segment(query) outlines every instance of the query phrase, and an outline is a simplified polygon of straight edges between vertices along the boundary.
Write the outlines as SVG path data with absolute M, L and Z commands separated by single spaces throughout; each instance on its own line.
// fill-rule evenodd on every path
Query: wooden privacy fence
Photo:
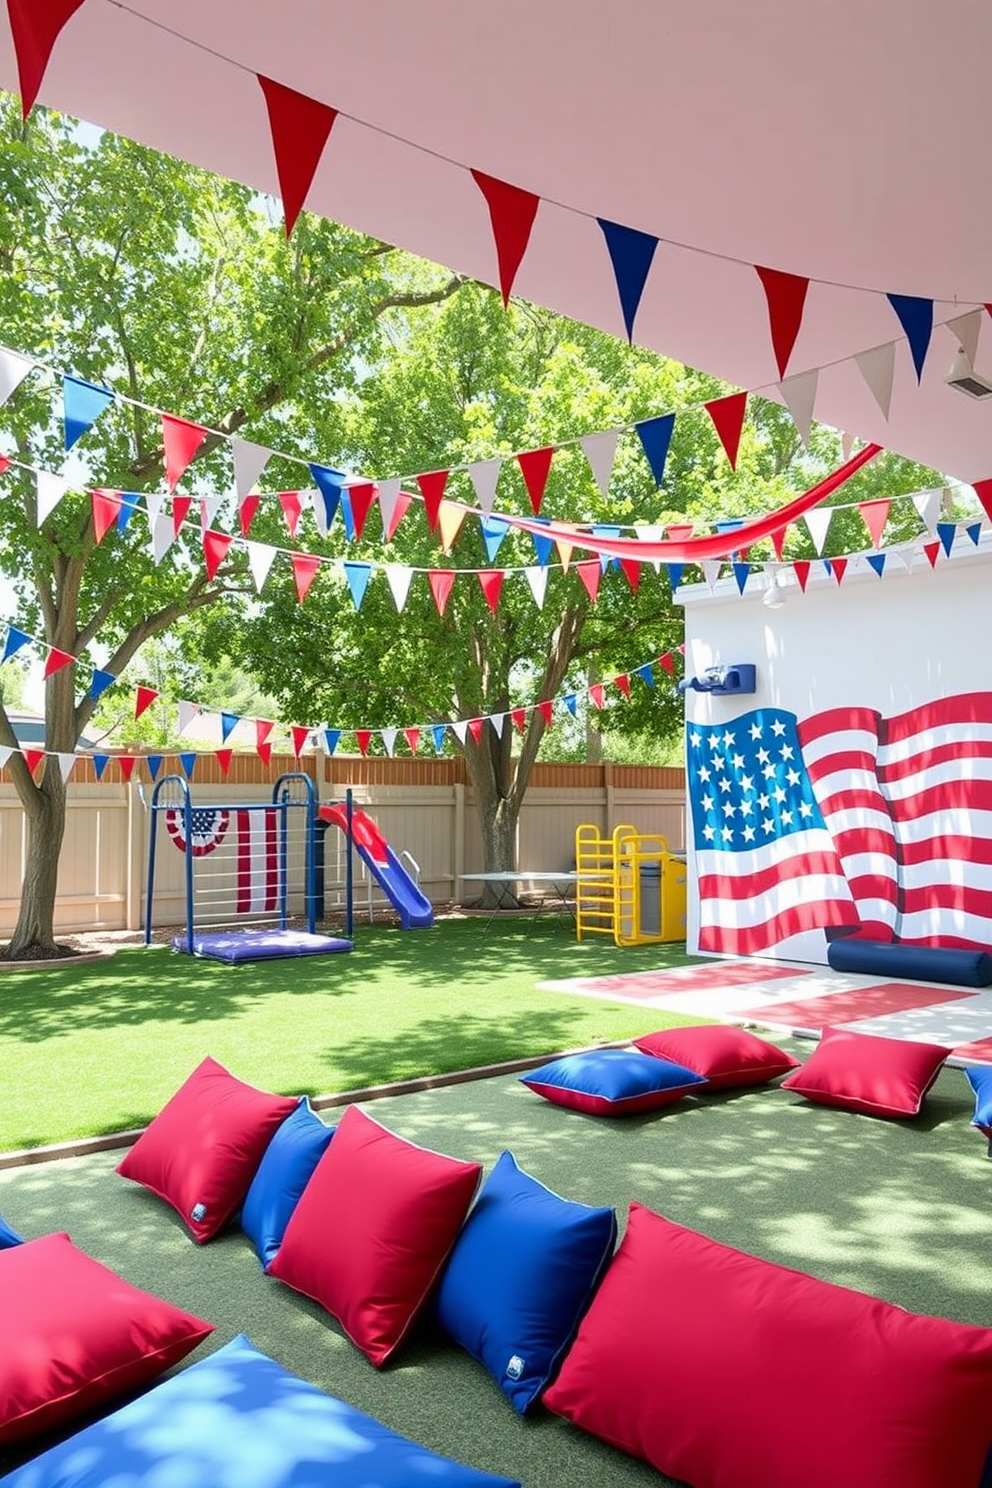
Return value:
M 194 806 L 268 800 L 278 775 L 301 768 L 313 778 L 320 801 L 341 800 L 350 786 L 356 804 L 369 812 L 396 852 L 407 852 L 418 866 L 421 888 L 434 903 L 467 902 L 478 895 L 478 885 L 460 883 L 460 874 L 483 870 L 482 839 L 463 759 L 369 759 L 273 756 L 270 766 L 248 754 L 234 756 L 227 778 L 212 755 L 199 755 L 191 787 Z M 90 759 L 79 760 L 67 789 L 66 829 L 60 865 L 56 914 L 56 933 L 135 929 L 143 925 L 149 820 L 144 801 L 151 793 L 143 763 L 136 768 L 145 783 L 125 782 L 112 759 L 99 782 Z M 630 823 L 643 833 L 661 833 L 673 850 L 684 847 L 685 790 L 682 770 L 643 766 L 537 764 L 532 773 L 518 827 L 517 866 L 538 871 L 567 870 L 573 866 L 575 826 L 588 821 L 607 834 L 619 823 Z M 0 938 L 11 933 L 17 918 L 27 850 L 27 821 L 6 772 L 0 772 Z M 155 922 L 166 926 L 183 920 L 182 855 L 176 851 L 163 859 L 160 848 L 155 898 Z M 327 887 L 332 896 L 340 880 L 340 867 L 329 851 Z M 356 863 L 356 912 L 369 901 Z

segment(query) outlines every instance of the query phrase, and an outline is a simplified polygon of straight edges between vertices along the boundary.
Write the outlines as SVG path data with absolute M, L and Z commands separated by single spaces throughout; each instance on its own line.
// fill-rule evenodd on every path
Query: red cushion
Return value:
M 147 1383 L 189 1353 L 211 1331 L 213 1326 L 130 1284 L 76 1248 L 65 1233 L 50 1234 L 4 1251 L 0 1257 L 0 1445 L 41 1433 Z
M 724 1088 L 736 1088 L 764 1083 L 798 1066 L 800 1062 L 790 1054 L 744 1029 L 727 1025 L 703 1025 L 671 1028 L 637 1038 L 633 1042 L 640 1051 L 653 1056 L 674 1061 L 706 1077 L 709 1091 Z
M 215 1060 L 207 1056 L 135 1142 L 117 1168 L 118 1173 L 145 1186 L 174 1207 L 186 1223 L 197 1243 L 213 1237 L 240 1207 L 273 1134 L 295 1108 L 299 1097 L 283 1097 L 263 1092 L 240 1081 Z
M 300 1199 L 269 1273 L 318 1302 L 339 1320 L 350 1338 L 377 1365 L 382 1365 L 402 1340 L 440 1270 L 464 1220 L 481 1177 L 481 1165 L 459 1161 L 417 1146 L 391 1133 L 355 1106 L 348 1109 Z
M 839 1107 L 869 1115 L 887 1117 L 910 1117 L 919 1113 L 924 1098 L 951 1050 L 941 1046 L 859 1033 L 836 1028 L 825 1028 L 819 1043 L 808 1061 L 786 1080 L 780 1088 L 793 1090 L 815 1103 Z
M 992 1330 L 907 1313 L 890 1304 L 758 1259 L 699 1235 L 634 1203 L 625 1236 L 545 1403 L 553 1412 L 697 1488 L 977 1488 L 992 1433 Z

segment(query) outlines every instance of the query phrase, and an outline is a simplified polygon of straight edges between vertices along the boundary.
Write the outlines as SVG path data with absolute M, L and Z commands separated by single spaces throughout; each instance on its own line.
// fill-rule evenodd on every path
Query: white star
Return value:
M 700 766 L 697 771 L 698 779 L 702 782 L 707 782 L 711 777 L 711 772 L 707 766 Z
M 756 833 L 753 825 L 748 824 L 743 829 L 742 835 L 745 842 L 750 842 L 754 840 Z
M 735 743 L 735 735 L 728 730 L 723 734 L 723 743 L 728 748 Z
M 805 801 L 801 801 L 798 808 L 801 816 L 805 819 L 809 819 L 813 813 L 813 808 L 811 803 Z
M 752 723 L 749 730 L 751 739 L 756 740 L 761 737 L 761 727 L 756 723 Z
M 783 825 L 791 825 L 793 821 L 793 811 L 782 811 L 780 820 Z
M 723 803 L 724 815 L 729 819 L 736 815 L 736 807 L 732 802 L 728 801 Z
M 740 812 L 743 817 L 750 816 L 753 808 L 753 802 L 749 800 L 746 800 L 740 803 Z
M 771 727 L 773 733 L 777 737 L 781 737 L 786 731 L 786 726 L 781 720 L 777 719 L 772 722 Z
M 783 803 L 787 798 L 787 794 L 781 786 L 776 786 L 772 793 L 773 799 L 779 804 Z
M 745 759 L 741 754 L 735 753 L 732 757 L 732 761 L 733 767 L 737 770 L 742 771 L 745 766 Z
M 715 828 L 710 824 L 706 824 L 703 829 L 703 835 L 706 840 L 712 842 L 715 837 Z
M 747 775 L 743 775 L 740 784 L 742 790 L 746 792 L 753 790 L 753 777 Z
M 719 748 L 720 742 L 718 734 L 714 733 L 708 738 L 708 743 L 711 750 L 716 750 Z
M 715 803 L 714 798 L 708 794 L 702 798 L 701 803 L 705 811 L 709 812 L 713 810 Z
M 719 788 L 723 793 L 729 793 L 732 789 L 732 784 L 727 776 L 725 776 L 720 778 L 718 782 Z
M 698 732 L 694 731 L 689 736 L 690 743 L 697 748 L 702 742 L 702 737 Z
M 790 768 L 786 773 L 786 777 L 787 781 L 790 786 L 795 786 L 799 784 L 801 778 L 799 773 L 794 768 Z
M 776 767 L 771 764 L 765 766 L 762 773 L 765 779 L 768 780 L 774 779 L 776 774 Z
M 790 745 L 784 744 L 779 751 L 783 762 L 792 759 L 794 755 L 794 751 Z
M 768 808 L 771 800 L 767 794 L 762 793 L 757 798 L 759 807 L 762 811 L 766 811 Z
M 764 765 L 768 763 L 770 759 L 770 753 L 765 749 L 763 748 L 757 751 L 757 759 L 760 764 Z
M 766 834 L 773 834 L 775 830 L 774 821 L 767 819 L 762 822 L 762 828 Z
M 733 839 L 733 828 L 728 826 L 723 828 L 721 835 L 724 841 L 730 843 Z
M 726 765 L 726 760 L 721 756 L 715 756 L 712 762 L 714 769 L 721 771 L 725 769 Z

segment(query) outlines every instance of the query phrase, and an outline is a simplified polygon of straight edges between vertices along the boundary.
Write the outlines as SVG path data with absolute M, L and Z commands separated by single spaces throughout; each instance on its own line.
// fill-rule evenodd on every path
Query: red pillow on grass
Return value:
M 186 1355 L 213 1330 L 213 1326 L 128 1283 L 74 1246 L 67 1234 L 55 1232 L 4 1251 L 0 1267 L 0 1446 L 41 1433 L 147 1383 Z
M 205 1058 L 137 1140 L 117 1167 L 118 1173 L 143 1185 L 175 1208 L 198 1243 L 211 1239 L 228 1221 L 242 1203 L 273 1134 L 297 1106 L 298 1097 L 283 1097 L 263 1092 L 237 1079 L 213 1058 Z
M 552 1411 L 694 1488 L 929 1488 L 978 1488 L 992 1432 L 992 1330 L 908 1313 L 890 1304 L 742 1253 L 632 1204 L 625 1236 L 545 1402 Z
M 807 1062 L 781 1083 L 781 1089 L 793 1090 L 813 1102 L 880 1117 L 904 1118 L 918 1115 L 925 1097 L 951 1050 L 947 1047 L 825 1027 L 819 1043 Z
M 417 1146 L 392 1133 L 357 1108 L 347 1109 L 333 1140 L 318 1164 L 286 1228 L 283 1242 L 268 1272 L 319 1303 L 340 1321 L 349 1337 L 375 1365 L 381 1366 L 403 1339 L 428 1294 L 458 1234 L 481 1178 L 481 1165 L 460 1161 Z
M 739 1027 L 718 1024 L 671 1028 L 639 1037 L 633 1041 L 636 1048 L 649 1055 L 673 1061 L 705 1077 L 708 1082 L 708 1091 L 762 1084 L 798 1066 L 800 1061 L 776 1046 Z

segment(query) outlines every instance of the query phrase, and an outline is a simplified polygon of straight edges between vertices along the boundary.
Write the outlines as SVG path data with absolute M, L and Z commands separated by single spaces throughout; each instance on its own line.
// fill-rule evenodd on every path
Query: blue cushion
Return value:
M 551 1102 L 594 1115 L 636 1114 L 673 1103 L 694 1088 L 707 1085 L 706 1078 L 675 1062 L 651 1056 L 634 1049 L 602 1048 L 571 1055 L 551 1062 L 520 1077 L 521 1082 Z
M 972 1123 L 992 1141 L 992 1066 L 967 1067 L 964 1072 L 975 1096 L 975 1106 Z
M 835 970 L 979 987 L 992 986 L 992 955 L 978 949 L 942 948 L 858 940 L 845 937 L 832 941 L 828 947 L 828 964 Z
M 310 1108 L 308 1098 L 302 1097 L 296 1108 L 277 1129 L 267 1148 L 244 1201 L 240 1224 L 254 1245 L 264 1269 L 268 1269 L 282 1242 L 286 1227 L 313 1172 L 331 1140 L 336 1128 L 325 1125 Z
M 48 1450 L 4 1479 L 4 1488 L 132 1488 L 155 1484 L 162 1488 L 316 1488 L 320 1484 L 346 1488 L 516 1488 L 520 1483 L 459 1465 L 403 1438 L 368 1416 L 286 1371 L 240 1335 L 210 1356 L 185 1369 L 112 1414 Z
M 612 1208 L 596 1208 L 562 1198 L 519 1169 L 511 1153 L 503 1152 L 487 1180 L 453 1250 L 441 1280 L 435 1303 L 438 1319 L 451 1337 L 487 1368 L 517 1412 L 524 1413 L 546 1387 L 570 1343 L 614 1249 L 617 1231 L 616 1215 Z
M 22 1237 L 12 1230 L 0 1215 L 0 1250 L 18 1245 L 22 1243 Z

